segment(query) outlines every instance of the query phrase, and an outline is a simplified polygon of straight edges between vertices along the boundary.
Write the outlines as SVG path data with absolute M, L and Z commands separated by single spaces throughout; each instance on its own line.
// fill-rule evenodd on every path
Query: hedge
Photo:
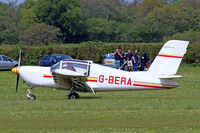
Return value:
M 144 52 L 148 53 L 151 59 L 155 58 L 159 51 L 163 45 L 164 44 L 157 44 L 153 43 L 143 44 L 140 43 L 136 44 L 113 44 L 95 43 L 90 42 L 88 43 L 83 43 L 79 45 L 74 45 L 60 44 L 44 46 L 36 46 L 16 45 L 1 45 L 0 48 L 0 54 L 6 55 L 16 60 L 18 60 L 19 47 L 20 48 L 22 49 L 22 64 L 25 65 L 38 65 L 39 61 L 46 55 L 55 54 L 66 54 L 71 56 L 75 59 L 87 60 L 91 60 L 97 63 L 102 63 L 103 59 L 103 55 L 107 53 L 111 53 L 115 51 L 115 49 L 120 48 L 122 48 L 124 52 L 127 52 L 129 48 L 130 49 L 134 51 L 135 49 L 139 49 L 139 53 L 140 57 L 143 52 Z M 199 64 L 200 60 L 200 44 L 190 44 L 187 52 L 183 59 L 183 62 L 189 64 Z

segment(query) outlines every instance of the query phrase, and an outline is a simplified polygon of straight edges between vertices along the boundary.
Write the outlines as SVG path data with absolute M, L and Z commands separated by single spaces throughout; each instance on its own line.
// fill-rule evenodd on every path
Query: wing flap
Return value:
M 87 81 L 87 77 L 84 75 L 80 75 L 82 74 L 69 70 L 62 70 L 58 69 L 60 70 L 56 70 L 52 73 L 53 75 L 54 80 L 56 84 L 64 88 L 64 87 L 67 88 L 71 88 L 73 84 L 78 88 L 82 88 L 83 87 L 82 83 Z
M 88 80 L 86 76 L 84 75 L 80 75 L 82 74 L 69 70 L 56 70 L 52 73 L 53 75 L 53 77 L 56 84 L 64 88 L 68 88 L 68 89 L 72 87 L 73 86 L 74 86 L 76 91 L 87 92 L 93 92 L 95 95 L 95 92 L 93 88 L 97 88 L 96 87 L 95 85 L 88 84 Z

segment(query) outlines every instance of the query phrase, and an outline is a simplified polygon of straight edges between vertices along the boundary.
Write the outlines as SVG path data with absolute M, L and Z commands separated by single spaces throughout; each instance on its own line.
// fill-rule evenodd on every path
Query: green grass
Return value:
M 107 92 L 97 93 L 96 96 L 91 93 L 80 93 L 81 99 L 77 100 L 69 100 L 65 98 L 68 92 L 64 91 L 55 90 L 48 88 L 36 88 L 34 92 L 38 99 L 34 101 L 27 100 L 26 91 L 29 87 L 27 85 L 23 85 L 21 80 L 19 86 L 19 92 L 15 94 L 16 75 L 15 75 L 8 71 L 0 71 L 0 132 L 24 132 L 28 133 L 35 132 L 79 132 L 88 133 L 109 132 L 117 133 L 115 132 L 130 133 L 136 132 L 147 133 L 155 133 L 159 132 L 166 133 L 179 132 L 192 133 L 190 132 L 199 133 L 200 131 L 200 67 L 181 67 L 178 73 L 185 77 L 178 79 L 176 79 L 181 86 L 178 88 L 170 90 L 150 91 L 136 91 L 114 92 Z

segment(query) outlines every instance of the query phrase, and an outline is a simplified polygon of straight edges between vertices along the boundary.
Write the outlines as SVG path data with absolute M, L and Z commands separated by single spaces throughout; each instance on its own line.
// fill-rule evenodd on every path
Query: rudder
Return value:
M 169 40 L 171 41 L 166 42 L 154 60 L 154 61 L 147 72 L 152 73 L 157 76 L 162 75 L 173 75 L 177 73 L 179 67 L 183 57 L 186 52 L 189 42 L 187 41 L 173 40 Z

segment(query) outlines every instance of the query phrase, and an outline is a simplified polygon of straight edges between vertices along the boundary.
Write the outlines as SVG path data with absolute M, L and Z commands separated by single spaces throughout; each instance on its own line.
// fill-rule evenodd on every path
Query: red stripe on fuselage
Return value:
M 158 54 L 157 56 L 165 57 L 174 58 L 184 58 L 182 56 L 178 56 L 170 55 L 166 55 Z
M 47 78 L 52 78 L 54 76 L 49 75 L 45 75 L 42 77 Z
M 88 80 L 88 82 L 97 82 L 97 80 Z
M 141 84 L 132 84 L 135 86 L 145 87 L 156 88 L 160 88 L 169 89 L 174 88 L 179 86 L 174 85 L 174 86 L 167 87 L 161 86 L 147 85 Z

